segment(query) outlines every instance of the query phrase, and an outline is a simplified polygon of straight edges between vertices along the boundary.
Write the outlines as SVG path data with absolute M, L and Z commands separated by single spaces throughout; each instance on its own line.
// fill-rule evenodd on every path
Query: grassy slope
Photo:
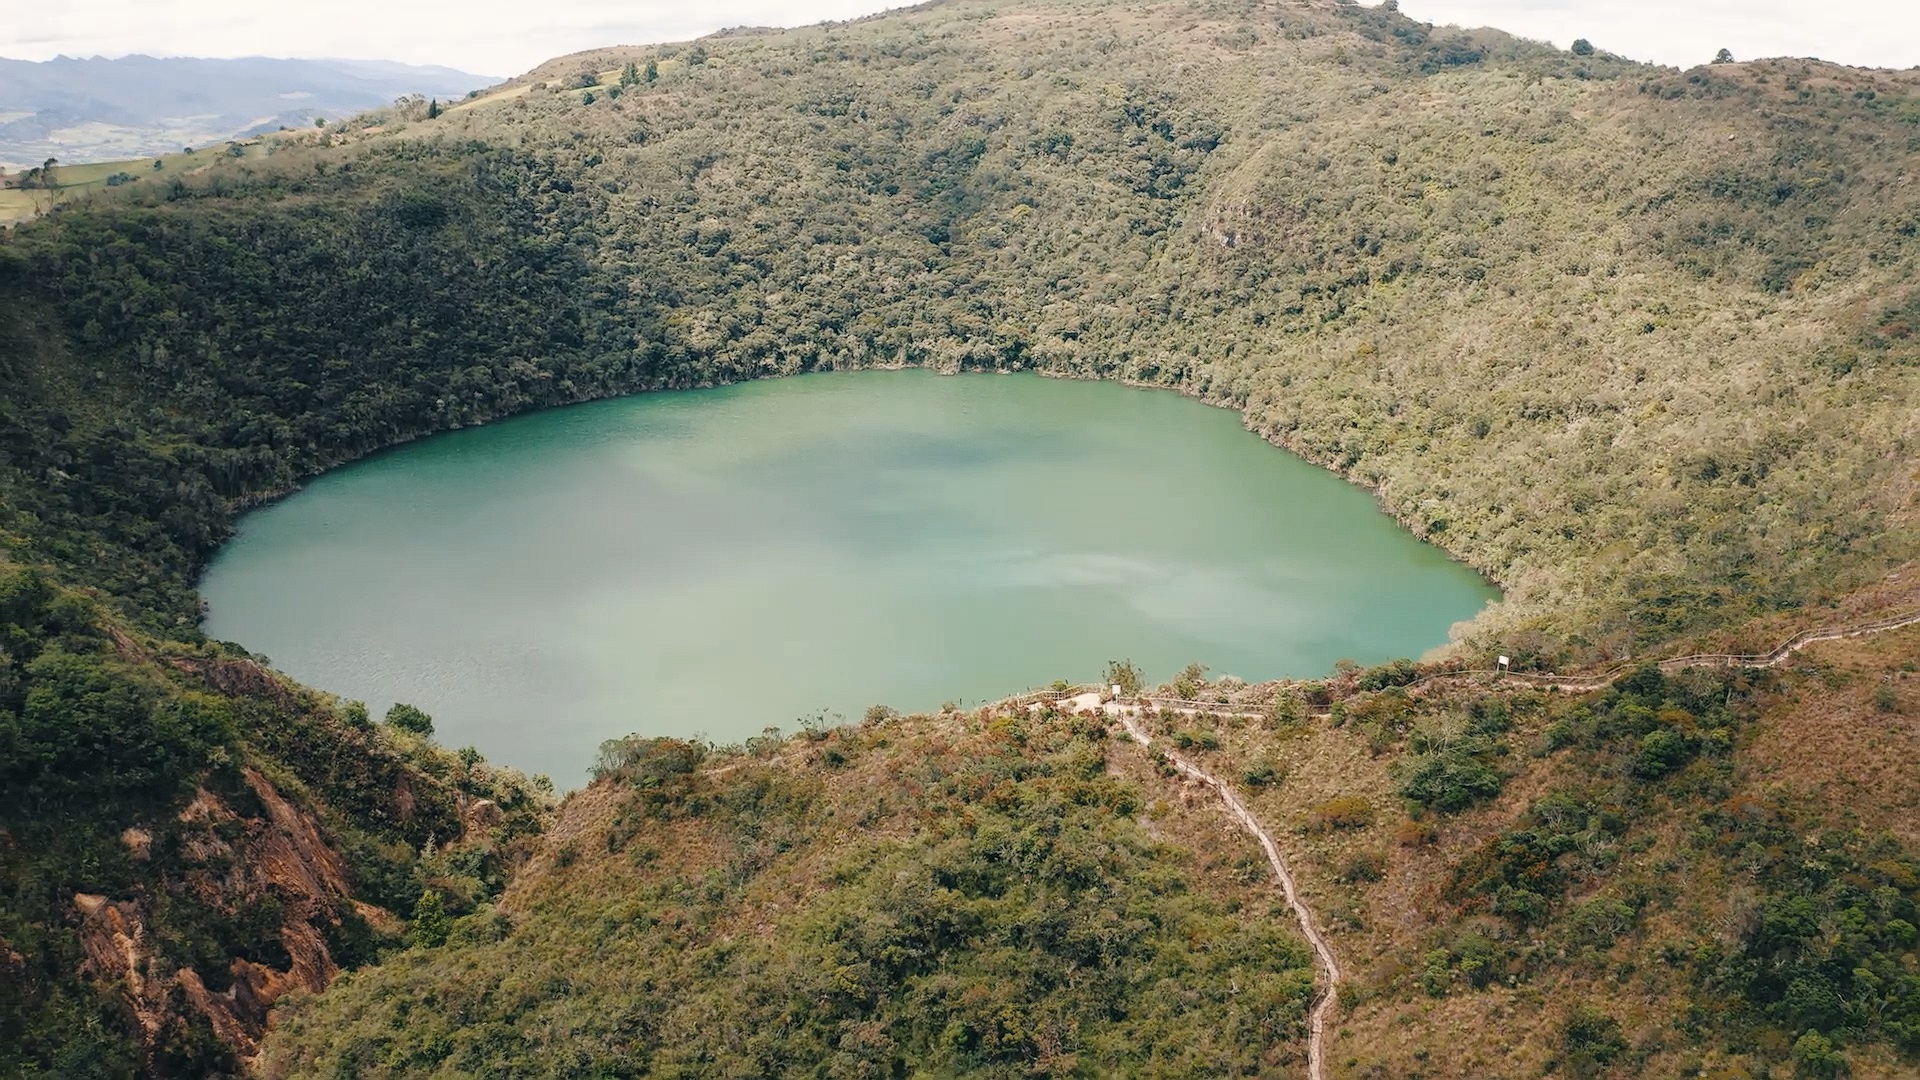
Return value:
M 1905 175 L 1918 117 L 1912 76 L 1772 61 L 1682 74 L 1567 56 L 1491 34 L 1439 33 L 1373 9 L 1221 4 L 936 5 L 843 27 L 728 37 L 661 51 L 660 80 L 618 96 L 534 87 L 614 71 L 638 51 L 574 57 L 433 121 L 397 111 L 218 168 L 181 189 L 119 191 L 25 229 L 0 257 L 6 349 L 4 542 L 16 558 L 48 564 L 192 649 L 190 575 L 243 503 L 394 440 L 580 397 L 900 359 L 941 367 L 1013 365 L 1162 384 L 1240 407 L 1266 435 L 1374 487 L 1401 519 L 1508 584 L 1514 599 L 1480 626 L 1481 644 L 1531 661 L 1637 653 L 1745 625 L 1779 626 L 1913 555 L 1916 199 Z M 1365 734 L 1363 753 L 1346 730 L 1316 733 L 1309 757 L 1390 805 L 1404 733 Z M 1527 809 L 1505 801 L 1446 822 L 1433 882 L 1472 855 L 1470 841 Z M 1388 887 L 1381 901 L 1444 938 L 1456 903 L 1424 887 Z M 1401 1073 L 1442 1068 L 1399 1053 L 1363 1003 L 1355 1027 Z M 1591 988 L 1598 969 L 1547 964 L 1526 978 Z M 1530 1052 L 1543 1057 L 1562 1015 L 1528 1008 Z M 84 866 L 47 864 L 54 891 L 86 885 Z M 1664 1030 L 1650 1015 L 1620 1015 L 1634 1036 Z M 1374 1002 L 1427 993 L 1385 979 Z M 1510 793 L 1553 786 L 1529 767 Z
M 249 159 L 226 160 L 193 186 L 136 184 L 67 208 L 0 249 L 0 566 L 0 836 L 0 1071 L 59 1075 L 218 1074 L 238 1066 L 284 987 L 319 980 L 396 942 L 397 921 L 430 886 L 456 914 L 493 895 L 545 808 L 537 784 L 369 722 L 362 710 L 260 674 L 241 648 L 206 642 L 197 631 L 193 575 L 241 501 L 281 491 L 297 477 L 418 433 L 578 396 L 553 376 L 593 379 L 587 368 L 560 367 L 554 346 L 575 329 L 563 291 L 578 279 L 562 245 L 541 239 L 513 201 L 528 176 L 496 154 L 450 161 L 400 154 L 381 175 L 312 177 L 298 187 L 248 181 Z M 315 822 L 330 873 L 317 893 L 299 879 L 256 880 L 249 843 L 277 834 L 244 777 L 251 768 Z M 87 896 L 105 897 L 129 944 L 100 947 L 117 929 L 88 913 Z M 506 379 L 468 363 L 450 382 L 446 356 L 492 356 Z M 499 820 L 467 816 L 482 799 L 494 802 Z M 152 858 L 125 838 L 149 835 Z M 194 1001 L 200 986 L 217 996 L 211 1008 Z M 218 810 L 193 812 L 204 789 Z M 231 984 L 253 986 L 222 1007 Z
M 1759 1076 L 1791 1070 L 1792 1044 L 1811 1027 L 1838 1038 L 1856 1076 L 1910 1076 L 1916 1049 L 1913 939 L 1897 929 L 1881 940 L 1885 967 L 1911 980 L 1889 1000 L 1838 1016 L 1798 1013 L 1783 1003 L 1787 985 L 1758 985 L 1740 965 L 1755 957 L 1783 971 L 1794 963 L 1759 939 L 1770 906 L 1803 894 L 1822 898 L 1817 922 L 1828 936 L 1809 952 L 1839 964 L 1841 984 L 1857 966 L 1842 911 L 1860 898 L 1897 885 L 1875 926 L 1912 918 L 1917 891 L 1910 783 L 1916 688 L 1911 671 L 1920 641 L 1909 629 L 1868 642 L 1822 644 L 1778 674 L 1705 684 L 1732 706 L 1725 750 L 1709 748 L 1669 775 L 1637 772 L 1638 732 L 1587 744 L 1567 735 L 1583 709 L 1598 710 L 1608 698 L 1474 691 L 1424 695 L 1411 706 L 1363 694 L 1351 701 L 1342 726 L 1219 728 L 1222 750 L 1202 756 L 1224 774 L 1271 768 L 1280 780 L 1255 790 L 1252 807 L 1273 825 L 1353 978 L 1329 1054 L 1339 1076 L 1537 1076 L 1550 1064 L 1577 1074 Z M 1407 797 L 1409 779 L 1420 762 L 1484 743 L 1480 758 L 1505 779 L 1497 796 L 1444 812 Z M 1521 831 L 1568 836 L 1541 849 L 1544 903 L 1521 904 L 1485 882 L 1495 844 Z M 1592 1008 L 1620 1023 L 1622 1045 L 1607 1062 L 1580 1061 L 1569 1050 L 1566 1021 L 1579 1008 Z M 1327 827 L 1328 808 L 1357 798 L 1368 808 L 1345 826 Z M 1891 1032 L 1867 1018 L 1882 1007 L 1909 1026 Z M 1488 740 L 1477 718 L 1497 710 L 1504 730 Z M 1896 688 L 1891 708 L 1872 701 L 1879 684 Z
M 9 188 L 0 190 L 0 227 L 10 227 L 32 220 L 55 207 L 72 203 L 89 195 L 108 191 L 108 177 L 124 173 L 135 181 L 155 183 L 164 179 L 176 179 L 207 168 L 226 152 L 220 149 L 208 149 L 196 155 L 191 153 L 168 154 L 157 157 L 56 166 L 57 186 L 53 190 Z M 259 159 L 266 156 L 267 146 L 258 138 L 228 145 L 241 147 L 240 159 Z
M 1162 782 L 1123 739 L 1114 744 L 1100 724 L 1052 715 L 1021 720 L 981 716 L 876 721 L 677 769 L 658 765 L 684 745 L 637 743 L 629 768 L 574 796 L 542 855 L 494 910 L 463 921 L 449 947 L 412 950 L 283 1011 L 267 1075 L 347 1071 L 360 1075 L 902 1075 L 1250 1075 L 1298 1066 L 1311 973 L 1306 955 L 1248 859 L 1195 842 L 1189 814 L 1156 798 Z
M 1161 716 L 1150 726 L 1238 787 L 1277 838 L 1349 977 L 1327 1050 L 1333 1077 L 1827 1075 L 1802 1038 L 1818 1030 L 1857 1077 L 1910 1076 L 1920 1044 L 1920 979 L 1914 973 L 1920 866 L 1909 793 L 1920 635 L 1911 629 L 1868 640 L 1820 644 L 1779 671 L 1643 678 L 1630 689 L 1570 697 L 1522 688 L 1440 685 L 1415 696 L 1359 690 L 1355 673 L 1305 688 L 1271 720 Z M 1175 872 L 1215 915 L 1206 946 L 1245 965 L 1251 941 L 1292 937 L 1258 850 L 1205 790 L 1182 784 L 1127 741 L 1089 741 L 1095 720 L 1014 721 L 989 713 L 890 720 L 730 751 L 690 779 L 637 768 L 572 796 L 536 859 L 496 910 L 473 917 L 445 949 L 414 949 L 284 1009 L 266 1059 L 274 1076 L 353 1068 L 370 1075 L 484 1070 L 864 1075 L 894 1067 L 943 1075 L 985 1070 L 1092 1076 L 1145 1068 L 1083 1019 L 1089 986 L 1137 1002 L 1184 998 L 1199 1011 L 1129 1035 L 1127 1045 L 1184 1051 L 1156 1063 L 1166 1073 L 1298 1070 L 1297 1012 L 1252 1040 L 1260 1055 L 1235 1059 L 1210 1039 L 1240 1006 L 1192 1002 L 1218 990 L 1222 968 L 1185 969 L 1156 991 L 1080 968 L 1086 954 L 1043 935 L 1003 943 L 963 936 L 933 950 L 947 995 L 927 996 L 920 882 L 932 877 L 939 910 L 970 902 L 1027 926 L 1104 924 L 1162 891 Z M 988 904 L 963 862 L 1012 858 L 1001 838 L 1037 828 L 1054 837 L 1048 858 L 1076 850 L 1112 875 L 1091 892 L 1014 893 L 1026 912 Z M 1028 1039 L 997 1059 L 948 1056 L 955 995 L 978 1006 L 997 989 Z M 1050 830 L 1044 823 L 1062 795 L 1098 810 Z M 861 982 L 904 934 L 913 963 Z M 1873 598 L 1872 610 L 1912 609 L 1911 590 Z M 1159 841 L 1148 864 L 1128 861 L 1142 833 Z M 1433 760 L 1454 769 L 1423 789 L 1414 781 Z M 865 989 L 850 1001 L 830 988 L 846 976 Z M 1485 787 L 1463 782 L 1462 762 L 1484 767 Z M 1333 718 L 1312 715 L 1316 692 L 1333 698 Z M 1585 1040 L 1568 1032 L 1580 1015 L 1598 1020 Z M 1005 975 L 1012 960 L 1055 981 Z M 1147 933 L 1136 949 L 1167 949 L 1166 938 Z M 1052 1031 L 1065 1055 L 1032 1041 Z

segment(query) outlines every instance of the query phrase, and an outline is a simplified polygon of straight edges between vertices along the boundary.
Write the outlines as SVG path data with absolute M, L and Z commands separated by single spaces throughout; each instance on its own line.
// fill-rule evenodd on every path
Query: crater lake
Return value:
M 600 741 L 634 732 L 733 741 L 810 719 L 856 720 L 876 702 L 911 712 L 979 703 L 1057 680 L 1096 681 L 1109 660 L 1130 659 L 1156 682 L 1191 662 L 1250 680 L 1322 676 L 1341 658 L 1367 664 L 1429 651 L 1498 594 L 1485 580 L 1401 528 L 1362 490 L 1247 433 L 1236 414 L 1170 393 L 1099 382 L 902 370 L 816 374 L 588 403 L 427 438 L 323 475 L 289 498 L 246 515 L 202 578 L 209 636 L 241 643 L 296 678 L 382 712 L 397 699 L 433 714 L 438 740 L 570 785 L 582 781 Z

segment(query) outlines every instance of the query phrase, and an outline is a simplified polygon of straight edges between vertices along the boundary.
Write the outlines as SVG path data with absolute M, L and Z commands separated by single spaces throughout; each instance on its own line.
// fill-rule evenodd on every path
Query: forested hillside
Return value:
M 1495 34 L 1431 29 L 1388 11 L 1345 7 L 1126 6 L 949 4 L 857 24 L 568 59 L 437 117 L 391 115 L 220 173 L 71 210 L 9 245 L 32 304 L 124 394 L 165 389 L 176 427 L 217 415 L 221 431 L 177 430 L 208 462 L 217 495 L 247 497 L 394 439 L 554 401 L 835 366 L 903 362 L 947 368 L 1011 366 L 1163 384 L 1241 408 L 1255 430 L 1377 489 L 1391 512 L 1508 586 L 1512 600 L 1489 624 L 1574 631 L 1609 655 L 1726 617 L 1800 606 L 1911 556 L 1909 442 L 1914 436 L 1916 195 L 1907 179 L 1920 119 L 1915 77 L 1790 61 L 1710 66 L 1685 74 L 1563 54 Z
M 1920 77 L 1794 60 L 1663 70 L 1336 3 L 963 0 L 846 24 L 567 57 L 458 107 L 387 109 L 204 171 L 119 186 L 0 240 L 0 537 L 8 578 L 0 677 L 0 960 L 6 1066 L 65 1074 L 219 1069 L 251 1049 L 274 983 L 228 1025 L 190 986 L 225 995 L 255 965 L 306 988 L 400 940 L 397 920 L 420 901 L 428 928 L 494 899 L 545 809 L 532 784 L 422 743 L 412 715 L 385 726 L 264 671 L 237 646 L 203 640 L 192 582 L 240 510 L 338 464 L 415 436 L 586 398 L 854 365 L 1015 368 L 1160 385 L 1240 409 L 1253 430 L 1376 491 L 1390 513 L 1506 586 L 1508 599 L 1468 629 L 1461 649 L 1530 666 L 1593 665 L 1765 633 L 1821 614 L 1920 556 L 1914 446 L 1920 435 Z M 1354 775 L 1382 785 L 1398 741 L 1465 747 L 1480 769 L 1547 785 L 1528 752 L 1652 783 L 1629 762 L 1664 723 L 1686 749 L 1657 775 L 1734 758 L 1743 724 L 1774 706 L 1690 686 L 1591 705 L 1586 720 L 1543 712 L 1525 744 L 1455 722 L 1436 744 L 1410 719 L 1381 720 Z M 1808 881 L 1876 897 L 1870 941 L 1818 972 L 1842 1009 L 1724 1008 L 1699 1029 L 1779 1063 L 1802 1033 L 1895 1046 L 1913 836 Z M 1679 797 L 1628 785 L 1629 819 L 1574 790 L 1589 827 L 1559 804 L 1459 824 L 1440 806 L 1442 828 L 1519 828 L 1564 857 L 1705 813 L 1734 789 L 1702 780 Z M 326 848 L 297 904 L 283 885 L 194 886 L 215 849 L 178 833 L 283 829 L 260 790 L 289 788 Z M 1437 927 L 1459 906 L 1532 942 L 1534 909 L 1497 909 L 1501 881 L 1536 895 L 1541 919 L 1592 877 L 1568 864 L 1536 888 L 1498 852 L 1467 853 L 1464 839 L 1436 849 L 1461 876 L 1391 901 Z M 750 949 L 664 972 L 653 992 L 705 993 L 703 980 L 787 970 L 782 934 L 825 948 L 811 920 L 880 903 L 859 876 L 823 885 Z M 816 1030 L 880 1033 L 908 1061 L 957 1070 L 988 1059 L 899 1018 L 945 992 L 902 968 Z M 1102 981 L 1058 1020 L 1101 1045 L 1228 1023 L 1201 1001 L 1163 1015 L 1101 1013 L 1135 975 L 1091 967 Z M 986 856 L 941 832 L 972 810 L 931 797 L 872 858 L 934 874 Z M 711 886 L 646 901 L 712 928 L 793 868 L 692 861 Z M 1071 846 L 1121 852 L 1090 883 L 1191 857 L 1140 839 L 1137 823 L 1070 812 Z M 422 1029 L 355 1045 L 393 1071 L 496 1054 Z M 1531 945 L 1490 958 L 1439 935 L 1428 944 L 1512 979 L 1599 977 Z M 1055 947 L 969 931 L 935 951 L 990 984 L 1018 966 L 993 950 Z M 1694 967 L 1719 994 L 1772 1002 L 1730 943 Z M 411 955 L 354 985 L 460 979 L 457 957 Z M 1203 990 L 1234 971 L 1157 938 L 1139 946 Z M 1740 872 L 1766 874 L 1793 845 L 1740 819 L 1699 824 L 1770 853 Z M 1203 899 L 1164 916 L 1225 949 L 1233 913 Z M 811 795 L 780 810 L 804 852 L 839 804 Z M 142 960 L 111 971 L 88 944 L 110 917 Z M 1224 1047 L 1169 1071 L 1270 1067 L 1258 1052 Z M 1710 919 L 1745 886 L 1726 876 L 1674 920 Z M 462 945 L 503 958 L 538 921 L 491 929 Z M 636 1029 L 620 1047 L 671 1056 L 679 1039 Z M 697 828 L 654 808 L 632 819 L 673 838 Z M 1607 1015 L 1633 1033 L 1673 1031 L 1665 1014 Z M 584 999 L 652 1014 L 618 987 L 582 988 Z M 761 1026 L 774 1002 L 734 1001 L 736 1023 Z M 1646 936 L 1622 962 L 1641 969 L 1670 938 Z M 296 978 L 311 931 L 339 938 Z M 464 809 L 482 798 L 510 811 L 468 826 Z M 1095 1072 L 1129 1060 L 1090 1049 L 1074 1068 Z M 273 1061 L 346 1060 L 289 1043 Z M 1039 828 L 1022 794 L 1005 828 Z M 1848 893 L 1793 932 L 1851 910 Z M 644 866 L 622 888 L 668 889 Z M 1833 826 L 1814 805 L 1793 836 Z M 1451 757 L 1440 776 L 1486 777 Z M 1046 995 L 1019 983 L 1015 1013 Z M 143 985 L 168 1001 L 142 1013 Z

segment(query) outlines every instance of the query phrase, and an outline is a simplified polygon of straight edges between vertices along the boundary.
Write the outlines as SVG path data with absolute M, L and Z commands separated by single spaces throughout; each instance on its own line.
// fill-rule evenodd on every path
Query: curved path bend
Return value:
M 1174 750 L 1156 746 L 1137 718 L 1143 709 L 1164 709 L 1192 714 L 1206 712 L 1246 715 L 1232 708 L 1193 701 L 1141 698 L 1134 701 L 1103 701 L 1100 688 L 1077 686 L 1062 690 L 1034 692 L 1004 703 L 1033 709 L 1049 702 L 1076 711 L 1098 711 L 1118 719 L 1132 739 L 1146 749 L 1158 749 L 1179 773 L 1213 789 L 1236 822 L 1258 841 L 1325 978 L 1324 989 L 1318 994 L 1309 1015 L 1308 1072 L 1310 1080 L 1324 1079 L 1326 1020 L 1337 1003 L 1342 974 L 1330 946 L 1319 931 L 1273 838 L 1229 785 Z M 1910 611 L 1868 623 L 1811 630 L 1797 635 L 1770 652 L 1756 655 L 1700 654 L 1657 661 L 1664 672 L 1695 667 L 1774 667 L 1812 643 L 1877 634 L 1920 624 L 1920 611 Z M 1408 686 L 1448 679 L 1493 675 L 1574 692 L 1586 692 L 1606 687 L 1633 669 L 1625 664 L 1586 676 L 1473 670 L 1436 673 L 1415 681 Z
M 1342 975 L 1331 948 L 1314 923 L 1312 913 L 1300 897 L 1293 878 L 1273 838 L 1229 785 L 1172 749 L 1158 748 L 1180 773 L 1214 790 L 1237 823 L 1257 840 L 1263 850 L 1281 890 L 1315 956 L 1317 966 L 1325 972 L 1325 984 L 1309 1012 L 1308 1069 L 1310 1080 L 1322 1080 L 1324 1073 L 1324 1049 L 1326 1020 L 1337 1002 Z M 1139 724 L 1133 707 L 1109 703 L 1103 707 L 1095 694 L 1088 707 L 1102 709 L 1119 720 L 1133 740 L 1145 748 L 1155 749 L 1152 739 Z M 1072 704 L 1079 705 L 1085 699 L 1076 699 Z

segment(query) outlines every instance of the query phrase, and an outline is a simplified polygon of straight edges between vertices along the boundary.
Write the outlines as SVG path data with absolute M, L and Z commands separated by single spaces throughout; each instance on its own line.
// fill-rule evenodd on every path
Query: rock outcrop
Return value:
M 84 953 L 83 975 L 117 987 L 136 1021 L 149 1061 L 182 1008 L 196 1011 L 244 1065 L 255 1055 L 273 1003 L 292 990 L 320 991 L 340 972 L 327 942 L 327 930 L 339 925 L 343 905 L 375 925 L 398 926 L 393 915 L 351 898 L 345 863 L 325 840 L 312 816 L 291 803 L 257 770 L 247 767 L 242 774 L 262 813 L 245 817 L 203 787 L 178 815 L 180 847 L 190 866 L 181 879 L 167 883 L 220 912 L 237 913 L 271 900 L 283 914 L 276 938 L 288 961 L 284 969 L 244 958 L 234 959 L 215 990 L 208 985 L 210 974 L 160 963 L 139 900 L 118 900 L 88 893 L 73 896 Z M 135 858 L 147 857 L 154 843 L 153 830 L 128 828 L 121 839 Z

